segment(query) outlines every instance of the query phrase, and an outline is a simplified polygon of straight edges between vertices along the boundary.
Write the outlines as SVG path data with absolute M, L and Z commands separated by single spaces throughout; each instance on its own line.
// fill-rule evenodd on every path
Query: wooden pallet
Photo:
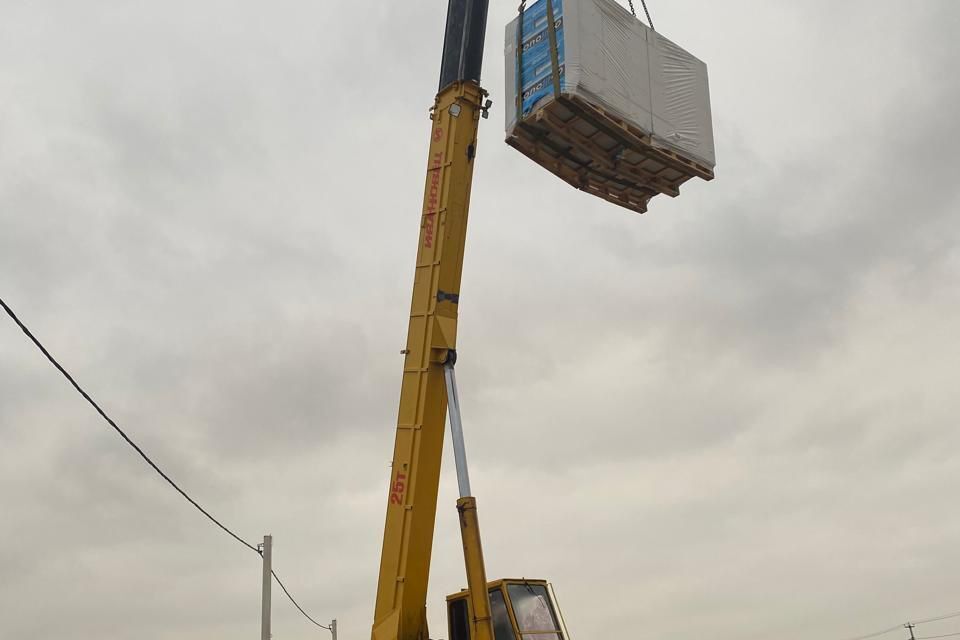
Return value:
M 657 143 L 650 136 L 618 117 L 576 96 L 564 95 L 548 104 L 518 124 L 506 142 L 573 186 L 633 211 L 644 213 L 651 198 L 658 194 L 677 197 L 681 184 L 694 177 L 710 180 L 714 177 L 712 169 Z

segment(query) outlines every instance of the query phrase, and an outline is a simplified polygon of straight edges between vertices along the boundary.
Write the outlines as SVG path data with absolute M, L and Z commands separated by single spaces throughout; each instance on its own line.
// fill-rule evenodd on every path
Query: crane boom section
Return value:
M 419 241 L 403 373 L 373 629 L 372 640 L 428 640 L 425 609 L 447 406 L 444 367 L 449 352 L 455 349 L 459 295 L 470 194 L 478 128 L 485 94 L 476 82 L 458 80 L 441 89 L 434 106 Z

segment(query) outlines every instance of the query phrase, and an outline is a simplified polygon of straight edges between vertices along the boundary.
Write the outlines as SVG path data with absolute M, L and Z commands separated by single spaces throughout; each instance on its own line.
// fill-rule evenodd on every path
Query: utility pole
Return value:
M 337 620 L 333 619 L 330 624 L 330 629 L 332 636 L 332 640 L 337 640 Z
M 271 640 L 271 598 L 272 576 L 272 535 L 265 535 L 261 546 L 261 553 L 263 561 L 262 586 L 261 636 L 261 640 Z
M 908 622 L 903 626 L 908 629 L 910 634 L 910 640 L 916 640 L 914 635 L 914 631 L 913 630 L 915 626 L 912 622 Z

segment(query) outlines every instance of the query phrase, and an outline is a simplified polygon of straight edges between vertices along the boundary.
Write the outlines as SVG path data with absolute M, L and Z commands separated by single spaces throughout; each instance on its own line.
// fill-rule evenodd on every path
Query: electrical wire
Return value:
M 276 573 L 276 572 L 271 569 L 273 577 L 286 595 L 287 597 L 302 614 L 312 623 L 317 626 L 327 630 L 331 630 L 331 627 L 322 624 L 318 622 L 313 618 L 300 606 L 287 589 Z
M 91 397 L 50 353 L 4 301 L 0 298 L 0 303 L 5 311 L 48 360 L 71 384 L 75 389 L 126 442 L 173 488 L 192 505 L 217 526 L 237 541 L 249 549 L 259 554 L 258 549 L 229 529 L 193 499 L 150 458 L 116 423 Z
M 960 617 L 960 612 L 954 612 L 956 613 L 947 614 L 920 620 L 913 621 L 913 624 L 922 624 L 953 618 Z
M 866 640 L 893 632 L 902 628 L 902 625 L 896 625 L 896 626 L 880 631 L 865 635 L 854 638 L 850 638 L 847 640 Z
M 208 519 L 235 540 L 258 555 L 262 557 L 262 551 L 248 542 L 223 524 L 189 495 L 149 457 L 76 381 L 73 377 L 51 354 L 1 297 L 0 305 L 20 329 L 33 343 L 53 366 L 67 379 L 74 388 L 123 439 L 129 445 L 174 489 L 185 499 Z M 305 611 L 293 597 L 276 573 L 271 569 L 272 575 L 287 597 L 303 615 L 312 623 L 330 631 L 330 627 L 320 624 Z
M 924 619 L 912 621 L 911 625 L 919 625 L 953 618 L 960 617 L 960 612 L 949 613 Z M 875 632 L 870 634 L 848 639 L 849 640 L 866 640 L 899 630 L 905 625 L 898 625 L 881 631 Z M 935 636 L 917 637 L 913 640 L 931 640 L 934 638 L 940 638 L 960 635 L 960 632 Z

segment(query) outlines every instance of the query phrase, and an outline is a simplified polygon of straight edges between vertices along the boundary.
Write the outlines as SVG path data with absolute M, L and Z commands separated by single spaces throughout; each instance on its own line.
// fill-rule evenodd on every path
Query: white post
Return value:
M 262 581 L 261 640 L 271 640 L 271 598 L 272 576 L 272 535 L 265 535 L 262 547 L 263 568 Z
M 337 620 L 333 619 L 330 624 L 330 629 L 332 636 L 332 640 L 337 640 Z

